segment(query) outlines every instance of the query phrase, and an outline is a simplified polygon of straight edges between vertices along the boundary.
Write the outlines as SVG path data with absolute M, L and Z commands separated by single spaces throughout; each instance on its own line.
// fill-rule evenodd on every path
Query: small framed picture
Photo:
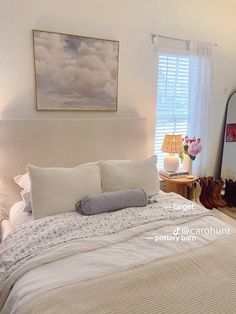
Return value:
M 226 142 L 236 142 L 236 123 L 229 123 L 231 124 L 227 124 L 226 127 Z
M 117 111 L 118 77 L 119 41 L 117 41 L 93 38 L 52 32 L 33 30 L 34 57 L 35 69 L 36 95 L 36 102 L 37 110 L 70 110 L 93 111 Z

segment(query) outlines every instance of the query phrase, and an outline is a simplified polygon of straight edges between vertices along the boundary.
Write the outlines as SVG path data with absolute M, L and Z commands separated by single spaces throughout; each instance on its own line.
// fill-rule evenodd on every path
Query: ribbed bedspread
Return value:
M 212 242 L 206 246 L 169 257 L 154 261 L 125 270 L 78 283 L 76 282 L 43 293 L 32 300 L 24 309 L 22 313 L 29 313 L 33 314 L 50 313 L 109 314 L 160 314 L 164 313 L 179 314 L 220 314 L 224 313 L 231 314 L 236 314 L 236 299 L 235 295 L 236 287 L 236 234 Z

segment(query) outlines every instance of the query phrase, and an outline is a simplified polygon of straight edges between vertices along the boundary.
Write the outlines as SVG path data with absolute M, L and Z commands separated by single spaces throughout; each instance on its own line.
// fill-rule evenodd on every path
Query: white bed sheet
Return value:
M 118 243 L 61 259 L 41 266 L 30 271 L 21 277 L 15 284 L 11 292 L 5 305 L 3 313 L 20 313 L 20 309 L 34 296 L 42 292 L 67 283 L 73 281 L 80 281 L 120 270 L 152 260 L 162 258 L 194 248 L 203 246 L 220 237 L 220 235 L 214 234 L 206 234 L 198 235 L 196 240 L 188 241 L 160 241 L 156 242 L 152 239 L 146 239 L 148 238 L 173 234 L 177 227 L 200 228 L 205 229 L 210 227 L 214 229 L 225 228 L 231 233 L 235 232 L 236 230 L 213 216 L 204 216 L 206 217 L 197 218 L 187 223 L 181 224 L 181 219 L 177 219 L 172 225 L 167 226 L 166 221 L 162 221 L 163 227 L 160 229 L 154 230 L 137 235 L 125 241 L 122 240 Z

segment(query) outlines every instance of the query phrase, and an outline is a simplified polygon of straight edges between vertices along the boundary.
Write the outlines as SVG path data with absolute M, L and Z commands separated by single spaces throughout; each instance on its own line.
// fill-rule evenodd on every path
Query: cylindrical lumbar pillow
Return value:
M 148 205 L 148 199 L 146 194 L 143 189 L 131 189 L 129 190 L 125 190 L 112 192 L 108 192 L 90 195 L 85 197 L 80 201 L 76 203 L 76 210 L 84 215 L 93 215 L 106 212 L 114 211 L 130 207 L 142 207 Z

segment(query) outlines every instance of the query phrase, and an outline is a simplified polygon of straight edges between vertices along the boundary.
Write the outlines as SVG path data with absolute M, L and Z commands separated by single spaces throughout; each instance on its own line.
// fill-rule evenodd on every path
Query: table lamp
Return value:
M 170 154 L 166 156 L 164 160 L 164 169 L 169 172 L 173 173 L 176 172 L 179 166 L 179 157 L 175 155 L 180 153 L 184 151 L 183 150 L 182 135 L 172 133 L 174 134 L 166 134 L 163 141 L 161 151 L 165 152 Z

